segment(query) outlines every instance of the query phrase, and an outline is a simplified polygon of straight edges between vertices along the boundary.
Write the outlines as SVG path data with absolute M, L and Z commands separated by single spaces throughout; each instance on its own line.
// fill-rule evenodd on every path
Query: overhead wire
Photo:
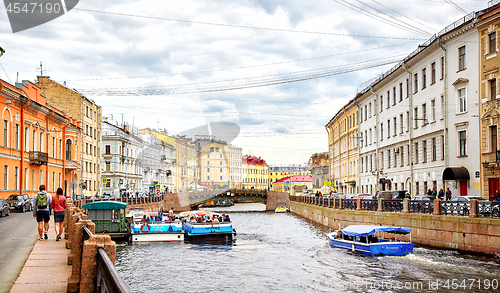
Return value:
M 459 11 L 465 14 L 467 14 L 467 11 L 466 11 L 459 6 L 457 4 L 450 0 L 444 0 L 453 7 L 457 9 Z
M 379 2 L 375 0 L 372 0 L 372 1 L 381 6 L 395 13 L 412 21 L 428 28 L 432 30 L 433 31 L 437 31 L 434 28 L 430 27 L 423 23 L 409 17 L 387 6 L 382 4 Z
M 77 10 L 87 12 L 105 14 L 121 16 L 129 17 L 133 17 L 158 20 L 188 23 L 214 26 L 229 27 L 251 29 L 262 30 L 295 33 L 311 34 L 324 35 L 336 36 L 353 37 L 374 38 L 381 39 L 393 39 L 414 40 L 418 40 L 420 41 L 424 39 L 388 36 L 374 36 L 366 35 L 333 33 L 325 32 L 319 32 L 298 30 L 286 29 L 272 28 L 240 25 L 228 24 L 217 23 L 198 21 L 185 20 L 169 18 L 148 16 L 133 14 L 120 13 L 104 11 L 88 9 L 78 8 L 74 7 L 73 10 Z

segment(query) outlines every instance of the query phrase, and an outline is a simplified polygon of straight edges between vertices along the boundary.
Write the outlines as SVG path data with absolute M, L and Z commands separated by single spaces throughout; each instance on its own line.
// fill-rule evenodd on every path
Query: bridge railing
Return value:
M 438 215 L 442 214 L 447 215 L 477 217 L 500 217 L 500 203 L 473 199 L 469 202 L 456 202 L 444 201 L 437 199 L 433 201 L 419 201 L 407 199 L 397 199 L 393 200 L 387 199 L 353 199 L 325 198 L 313 196 L 290 196 L 290 201 L 299 202 L 307 204 L 316 205 L 328 208 L 337 209 L 380 211 L 402 213 L 420 213 Z

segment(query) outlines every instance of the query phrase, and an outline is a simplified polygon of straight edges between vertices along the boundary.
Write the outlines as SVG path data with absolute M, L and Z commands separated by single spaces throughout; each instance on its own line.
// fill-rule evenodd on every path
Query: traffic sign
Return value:
M 102 178 L 102 184 L 106 184 L 107 183 L 107 179 L 106 178 Z
M 70 188 L 72 189 L 76 189 L 78 186 L 79 185 L 75 182 L 73 182 L 70 184 Z
M 155 187 L 158 191 L 160 188 L 160 184 L 156 184 Z
M 160 194 L 160 190 L 158 189 L 156 189 L 156 193 L 159 194 Z

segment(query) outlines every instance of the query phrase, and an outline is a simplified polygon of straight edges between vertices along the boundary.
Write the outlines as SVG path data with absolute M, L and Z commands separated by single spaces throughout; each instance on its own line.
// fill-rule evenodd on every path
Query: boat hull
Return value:
M 163 242 L 184 241 L 184 230 L 182 224 L 179 222 L 155 222 L 151 223 L 136 223 L 132 225 L 131 230 L 131 239 L 132 243 L 143 242 Z
M 215 223 L 194 223 L 186 222 L 182 224 L 185 231 L 185 240 L 192 242 L 203 242 L 207 241 L 214 242 L 225 242 L 232 241 L 233 239 L 234 230 L 231 222 Z
M 329 243 L 330 247 L 335 248 L 339 248 L 362 254 L 369 256 L 404 256 L 413 253 L 414 244 L 406 242 L 393 242 L 385 241 L 377 243 L 366 244 L 347 240 L 335 239 L 329 238 Z

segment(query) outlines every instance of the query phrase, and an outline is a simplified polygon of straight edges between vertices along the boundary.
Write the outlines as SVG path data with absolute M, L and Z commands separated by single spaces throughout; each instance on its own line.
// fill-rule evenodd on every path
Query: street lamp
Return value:
M 0 58 L 5 52 L 5 51 L 1 46 L 0 49 Z

